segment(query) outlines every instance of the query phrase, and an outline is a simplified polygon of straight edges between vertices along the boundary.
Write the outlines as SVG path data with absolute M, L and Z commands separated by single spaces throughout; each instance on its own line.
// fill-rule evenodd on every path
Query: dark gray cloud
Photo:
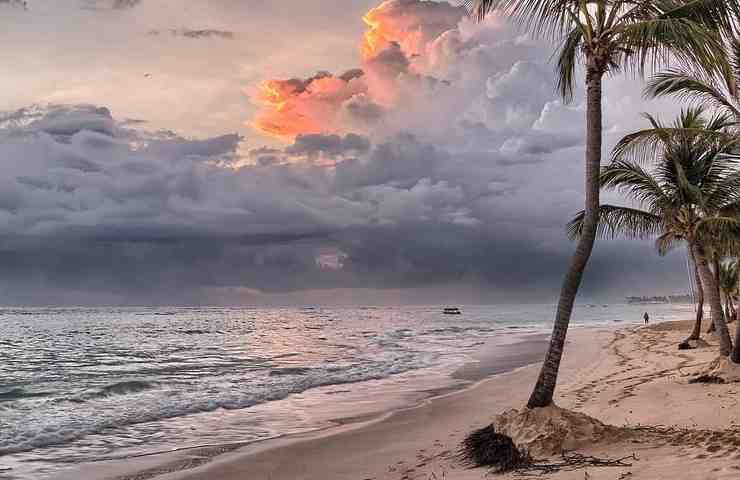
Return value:
M 233 39 L 235 35 L 234 32 L 230 31 L 214 29 L 189 29 L 182 28 L 178 29 L 170 29 L 165 31 L 157 30 L 153 30 L 149 32 L 149 35 L 156 36 L 165 33 L 175 37 L 181 37 L 193 39 L 213 38 L 228 39 Z
M 583 104 L 581 91 L 572 105 L 562 105 L 553 90 L 550 47 L 526 39 L 495 21 L 482 25 L 460 19 L 458 10 L 440 3 L 393 0 L 386 13 L 402 29 L 421 33 L 402 45 L 394 41 L 361 68 L 286 80 L 279 84 L 297 97 L 292 120 L 312 122 L 282 147 L 248 132 L 222 134 L 249 119 L 241 110 L 236 122 L 223 124 L 224 108 L 245 103 L 243 97 L 213 97 L 196 111 L 187 108 L 218 81 L 233 74 L 233 58 L 258 59 L 272 51 L 262 42 L 225 42 L 215 52 L 207 42 L 151 41 L 137 28 L 128 33 L 140 43 L 181 50 L 156 50 L 156 64 L 132 68 L 136 82 L 155 69 L 152 77 L 132 88 L 142 112 L 129 104 L 32 106 L 0 114 L 0 158 L 12 160 L 0 163 L 0 294 L 9 302 L 52 303 L 69 302 L 177 303 L 261 301 L 260 291 L 281 294 L 310 289 L 376 289 L 475 288 L 481 301 L 549 301 L 555 294 L 572 249 L 562 226 L 582 205 Z M 659 283 L 665 294 L 682 287 L 681 258 L 657 259 L 649 243 L 601 242 L 586 277 L 585 295 L 625 295 Z M 645 109 L 637 81 L 610 80 L 605 87 L 607 149 L 620 135 L 640 125 L 639 112 Z M 277 66 L 289 75 L 352 64 L 334 59 L 334 46 L 326 46 L 326 64 L 293 64 L 309 54 L 292 55 Z M 327 32 L 334 21 L 308 7 L 269 3 L 274 19 L 284 10 Z M 226 32 L 253 21 L 243 10 L 233 9 L 240 22 L 227 15 L 206 16 Z M 178 134 L 182 127 L 212 117 L 217 132 L 196 138 Z M 144 2 L 128 15 L 100 15 L 107 21 L 126 22 L 141 12 L 158 11 L 158 2 Z M 191 24 L 161 13 L 160 22 L 148 25 L 169 36 L 168 26 Z M 336 251 L 344 268 L 325 268 L 318 259 Z M 234 55 L 234 48 L 255 43 L 258 56 Z M 173 110 L 179 123 L 174 125 L 149 117 Z M 211 55 L 224 53 L 223 70 L 210 72 Z M 169 62 L 160 72 L 158 59 L 179 59 L 187 42 L 188 62 Z M 194 61 L 202 72 L 167 77 Z M 262 79 L 263 62 L 248 74 L 251 88 Z M 210 2 L 197 4 L 200 13 L 220 11 Z M 291 36 L 285 40 L 291 53 L 300 42 Z M 233 81 L 228 87 L 239 95 L 244 82 Z M 108 96 L 116 104 L 119 85 Z M 404 10 L 422 4 L 407 17 Z M 97 2 L 110 10 L 113 2 Z M 355 50 L 358 37 L 348 39 Z M 190 90 L 181 86 L 192 79 Z
M 113 9 L 121 10 L 126 9 L 132 8 L 140 4 L 142 0 L 114 0 L 112 6 Z
M 0 7 L 5 6 L 15 7 L 24 9 L 28 9 L 28 4 L 26 0 L 0 0 Z
M 82 0 L 82 4 L 81 8 L 84 10 L 96 11 L 115 10 L 128 10 L 138 6 L 142 3 L 142 0 Z
M 561 225 L 578 206 L 579 194 L 560 192 L 573 181 L 566 175 L 552 176 L 549 172 L 580 165 L 555 147 L 539 156 L 540 180 L 531 178 L 530 165 L 513 163 L 504 151 L 456 152 L 426 143 L 407 133 L 373 145 L 363 136 L 304 135 L 285 148 L 258 148 L 248 154 L 253 164 L 238 166 L 240 135 L 227 135 L 197 140 L 183 138 L 173 133 L 138 131 L 103 107 L 84 105 L 28 108 L 5 114 L 0 145 L 1 157 L 25 159 L 0 165 L 0 270 L 0 289 L 10 300 L 37 303 L 59 298 L 79 299 L 98 291 L 99 298 L 121 302 L 206 302 L 210 291 L 237 301 L 222 292 L 243 288 L 275 293 L 314 288 L 424 288 L 440 284 L 472 284 L 493 289 L 490 299 L 511 298 L 511 292 L 523 288 L 530 294 L 551 295 L 571 251 Z M 606 286 L 638 281 L 649 267 L 650 248 L 621 244 L 596 256 L 589 293 L 598 294 Z M 329 247 L 343 254 L 343 269 L 322 269 L 316 258 Z M 339 159 L 332 167 L 297 160 L 321 152 Z M 608 261 L 613 253 L 631 252 L 626 263 Z
M 363 126 L 374 125 L 381 119 L 384 113 L 384 109 L 379 105 L 375 103 L 365 95 L 355 95 L 343 105 L 350 117 L 358 122 Z
M 282 163 L 284 157 L 282 150 L 268 147 L 261 147 L 259 148 L 250 150 L 248 155 L 258 166 L 267 166 Z
M 304 134 L 296 137 L 294 144 L 286 148 L 285 152 L 290 155 L 314 157 L 318 155 L 323 154 L 332 157 L 342 156 L 352 154 L 362 154 L 368 152 L 371 146 L 368 138 L 360 135 L 352 134 L 348 134 L 344 136 L 321 134 Z

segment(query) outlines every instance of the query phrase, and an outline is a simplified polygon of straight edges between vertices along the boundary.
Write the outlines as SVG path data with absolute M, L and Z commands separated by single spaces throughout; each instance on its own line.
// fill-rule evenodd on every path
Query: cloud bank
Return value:
M 23 9 L 27 9 L 28 8 L 27 1 L 25 0 L 0 0 L 0 7 L 5 6 L 15 7 Z
M 183 28 L 179 29 L 170 29 L 165 32 L 158 30 L 151 30 L 148 35 L 157 36 L 163 33 L 168 33 L 174 37 L 182 37 L 192 39 L 217 38 L 222 39 L 233 39 L 235 35 L 234 32 L 224 30 L 212 29 L 190 29 Z
M 448 288 L 452 292 L 474 289 L 480 301 L 549 301 L 557 291 L 560 276 L 572 250 L 562 226 L 582 203 L 582 104 L 564 105 L 554 96 L 549 48 L 521 36 L 495 18 L 480 26 L 468 20 L 461 9 L 439 1 L 387 0 L 365 15 L 366 33 L 359 39 L 358 68 L 335 74 L 323 71 L 306 78 L 268 79 L 252 95 L 260 110 L 251 122 L 257 130 L 284 142 L 268 144 L 235 133 L 192 139 L 168 130 L 148 131 L 146 122 L 119 118 L 104 105 L 39 105 L 0 114 L 0 158 L 23 160 L 0 163 L 0 271 L 0 293 L 18 302 L 45 303 L 102 301 L 128 303 L 264 302 L 266 298 L 295 298 L 300 290 Z M 600 248 L 589 274 L 588 295 L 653 285 L 655 277 L 681 270 L 681 262 L 653 263 L 649 245 L 614 243 Z M 635 124 L 642 102 L 633 81 L 610 83 L 606 102 L 608 142 Z

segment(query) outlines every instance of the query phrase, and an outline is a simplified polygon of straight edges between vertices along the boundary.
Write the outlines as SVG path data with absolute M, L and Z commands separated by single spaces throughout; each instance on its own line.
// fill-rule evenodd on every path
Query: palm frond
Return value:
M 646 205 L 650 211 L 656 210 L 660 205 L 668 202 L 668 195 L 664 188 L 660 185 L 656 179 L 640 166 L 629 162 L 621 161 L 616 161 L 603 168 L 600 174 L 600 183 L 602 189 L 615 189 L 625 194 L 638 204 Z
M 656 249 L 661 256 L 665 255 L 670 251 L 674 249 L 678 244 L 684 240 L 681 236 L 677 236 L 675 232 L 669 230 L 661 235 L 656 239 L 655 244 Z
M 737 260 L 730 260 L 720 263 L 719 275 L 720 279 L 720 287 L 725 294 L 726 295 L 733 295 L 737 289 L 740 271 L 739 265 Z
M 716 251 L 728 254 L 737 255 L 740 251 L 740 218 L 736 217 L 716 216 L 711 216 L 699 220 L 696 225 L 694 231 L 694 235 L 704 243 L 711 245 Z
M 579 28 L 574 28 L 565 38 L 559 50 L 556 70 L 557 74 L 557 89 L 566 104 L 572 101 L 575 84 L 575 74 L 581 52 L 581 46 L 583 38 L 583 31 Z
M 731 202 L 725 204 L 717 211 L 720 216 L 732 217 L 736 217 L 740 218 L 740 198 Z
M 648 97 L 653 98 L 663 96 L 673 96 L 682 101 L 687 101 L 695 105 L 704 105 L 723 110 L 728 114 L 733 116 L 740 116 L 740 111 L 729 95 L 715 86 L 712 78 L 708 76 L 703 76 L 686 72 L 678 69 L 672 69 L 654 75 L 648 82 L 643 93 Z
M 728 165 L 719 173 L 714 173 L 710 169 L 710 173 L 705 176 L 709 179 L 703 187 L 707 192 L 705 203 L 707 208 L 711 211 L 724 211 L 728 212 L 732 210 L 730 206 L 736 204 L 740 199 L 740 173 L 735 165 Z M 718 178 L 710 178 L 715 176 Z
M 646 239 L 661 233 L 662 222 L 660 217 L 649 212 L 633 208 L 610 205 L 601 205 L 599 209 L 599 223 L 597 234 L 600 238 L 614 238 L 618 236 L 623 236 L 628 238 Z M 575 239 L 582 234 L 585 212 L 581 211 L 567 225 L 568 238 Z
M 649 69 L 654 71 L 669 66 L 673 57 L 685 65 L 705 65 L 709 71 L 716 71 L 726 64 L 726 58 L 719 33 L 706 25 L 685 17 L 660 17 L 646 19 L 632 23 L 620 25 L 615 42 L 632 52 L 623 59 L 624 66 L 642 75 Z
M 687 18 L 700 23 L 708 25 L 713 25 L 720 31 L 725 34 L 729 34 L 735 29 L 735 22 L 740 12 L 740 3 L 733 0 L 694 0 L 679 2 L 671 0 L 665 0 L 658 3 L 668 10 L 662 15 L 666 17 L 683 18 Z
M 677 63 L 681 65 L 700 65 L 709 72 L 727 71 L 728 58 L 722 46 L 723 39 L 728 37 L 740 9 L 740 0 L 465 0 L 461 2 L 479 22 L 492 12 L 503 15 L 535 37 L 545 37 L 559 43 L 557 72 L 558 78 L 558 90 L 567 102 L 573 94 L 575 65 L 584 57 L 590 58 L 589 66 L 597 74 L 630 70 L 642 74 L 648 69 L 656 70 Z
M 505 15 L 515 23 L 521 26 L 536 37 L 560 38 L 580 23 L 577 11 L 579 0 L 464 0 L 463 4 L 474 17 L 481 22 L 489 13 L 499 12 Z

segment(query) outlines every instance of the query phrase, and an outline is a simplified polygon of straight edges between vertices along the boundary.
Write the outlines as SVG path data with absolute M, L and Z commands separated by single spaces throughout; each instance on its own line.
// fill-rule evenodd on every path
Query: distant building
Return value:
M 628 296 L 626 299 L 628 304 L 681 304 L 692 303 L 691 295 L 683 294 L 681 295 L 659 296 Z

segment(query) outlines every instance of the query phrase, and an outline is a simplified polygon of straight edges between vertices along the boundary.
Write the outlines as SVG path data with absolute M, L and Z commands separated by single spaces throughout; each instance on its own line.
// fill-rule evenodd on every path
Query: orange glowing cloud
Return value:
M 256 101 L 265 107 L 255 119 L 253 125 L 258 130 L 267 134 L 279 137 L 293 137 L 301 133 L 319 133 L 322 129 L 321 124 L 314 119 L 305 116 L 301 111 L 301 103 L 292 99 L 296 96 L 297 88 L 292 80 L 267 80 L 261 84 L 255 97 Z
M 337 114 L 343 103 L 366 91 L 364 83 L 356 81 L 362 74 L 358 71 L 351 71 L 339 77 L 323 72 L 309 79 L 269 80 L 263 82 L 253 98 L 255 102 L 263 107 L 258 113 L 253 123 L 254 128 L 263 133 L 282 138 L 291 139 L 301 134 L 321 133 L 328 132 L 333 133 L 343 131 L 337 120 Z
M 425 54 L 426 45 L 446 31 L 456 26 L 465 15 L 465 10 L 460 7 L 455 7 L 445 2 L 440 2 L 417 0 L 387 0 L 371 10 L 362 18 L 368 27 L 361 44 L 361 50 L 363 61 L 376 56 L 393 43 L 398 44 L 405 55 L 410 58 Z
M 455 28 L 465 14 L 464 9 L 442 2 L 422 0 L 386 0 L 366 14 L 363 19 L 368 28 L 361 41 L 360 50 L 363 68 L 349 71 L 339 77 L 324 71 L 308 79 L 268 80 L 262 83 L 253 99 L 261 107 L 251 125 L 262 133 L 288 140 L 302 134 L 329 133 L 342 133 L 365 128 L 377 121 L 384 112 L 396 108 L 404 95 L 402 88 L 427 73 L 414 65 L 426 56 L 428 46 L 447 31 Z
M 368 27 L 369 28 L 363 37 L 363 40 L 361 44 L 361 51 L 362 59 L 366 60 L 375 56 L 384 48 L 389 44 L 386 34 L 383 30 L 384 26 L 382 22 L 376 19 L 375 8 L 363 17 L 363 20 Z

